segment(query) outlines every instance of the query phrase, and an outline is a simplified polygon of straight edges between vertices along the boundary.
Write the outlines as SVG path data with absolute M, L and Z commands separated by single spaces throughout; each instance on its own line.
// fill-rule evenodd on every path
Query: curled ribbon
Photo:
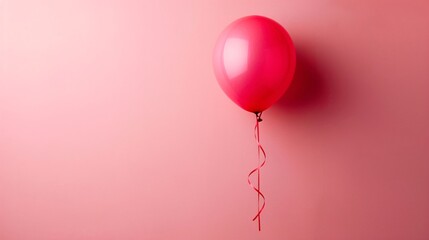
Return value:
M 260 172 L 261 168 L 265 165 L 266 161 L 266 154 L 260 142 L 259 125 L 259 124 L 262 120 L 261 115 L 262 117 L 262 112 L 258 113 L 254 113 L 256 114 L 256 123 L 254 129 L 254 134 L 258 149 L 258 164 L 257 168 L 253 169 L 248 175 L 248 183 L 250 187 L 251 187 L 257 192 L 258 196 L 258 211 L 256 215 L 252 220 L 254 221 L 258 218 L 258 230 L 261 231 L 261 214 L 263 210 L 265 207 L 265 197 L 260 190 L 261 188 L 260 184 L 261 180 L 261 176 Z M 251 181 L 250 178 L 254 173 L 257 173 L 257 187 L 254 186 Z M 261 152 L 264 158 L 262 162 L 261 161 Z M 262 199 L 262 207 L 261 204 L 261 197 Z

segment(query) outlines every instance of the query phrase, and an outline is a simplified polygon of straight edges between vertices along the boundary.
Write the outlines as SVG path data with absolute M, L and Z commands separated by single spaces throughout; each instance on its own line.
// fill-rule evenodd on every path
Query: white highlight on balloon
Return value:
M 229 38 L 225 43 L 223 53 L 223 60 L 226 73 L 229 78 L 233 78 L 247 71 L 248 67 L 248 60 L 249 44 L 247 40 L 238 38 Z

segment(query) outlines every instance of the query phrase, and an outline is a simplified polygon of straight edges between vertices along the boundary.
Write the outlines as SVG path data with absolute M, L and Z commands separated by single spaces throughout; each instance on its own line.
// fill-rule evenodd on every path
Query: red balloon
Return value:
M 278 23 L 271 19 L 260 16 L 248 16 L 237 20 L 230 24 L 221 34 L 216 44 L 213 59 L 214 72 L 219 84 L 228 97 L 245 110 L 256 113 L 264 111 L 281 98 L 291 83 L 295 69 L 296 61 L 296 52 L 292 41 L 286 30 Z

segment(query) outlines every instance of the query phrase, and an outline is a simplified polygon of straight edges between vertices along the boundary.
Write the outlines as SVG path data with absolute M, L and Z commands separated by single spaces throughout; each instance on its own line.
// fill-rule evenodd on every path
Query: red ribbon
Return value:
M 258 164 L 257 168 L 253 169 L 248 175 L 248 183 L 250 187 L 251 187 L 257 192 L 258 196 L 258 211 L 256 215 L 252 220 L 254 221 L 258 218 L 258 230 L 261 231 L 261 214 L 263 210 L 265 207 L 265 197 L 260 190 L 261 190 L 260 181 L 261 183 L 261 176 L 260 172 L 261 168 L 265 165 L 266 161 L 266 154 L 260 142 L 259 126 L 259 122 L 261 122 L 262 121 L 261 116 L 262 116 L 262 112 L 260 113 L 255 113 L 256 115 L 256 123 L 254 129 L 254 134 L 258 149 Z M 254 186 L 251 181 L 250 178 L 254 173 L 257 173 L 257 187 Z M 264 158 L 262 162 L 261 161 L 261 152 Z M 261 204 L 261 197 L 262 199 L 262 207 Z

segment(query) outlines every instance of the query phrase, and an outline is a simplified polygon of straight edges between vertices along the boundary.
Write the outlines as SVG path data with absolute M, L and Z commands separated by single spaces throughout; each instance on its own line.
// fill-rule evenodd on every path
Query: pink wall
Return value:
M 2 0 L 0 4 L 0 47 L 0 240 L 108 240 L 112 239 L 139 240 L 299 239 L 336 240 L 429 239 L 429 93 L 429 3 L 425 1 L 377 1 L 305 0 L 223 1 L 51 0 Z M 226 25 L 237 18 L 252 14 L 266 15 L 278 21 L 288 29 L 298 48 L 298 71 L 292 87 L 281 102 L 266 112 L 262 124 L 262 140 L 269 157 L 263 176 L 263 189 L 267 196 L 267 207 L 262 217 L 263 231 L 258 234 L 256 224 L 250 221 L 256 209 L 256 195 L 246 184 L 246 174 L 256 163 L 256 148 L 253 137 L 254 116 L 238 108 L 223 93 L 215 81 L 211 65 L 212 49 L 218 35 Z

